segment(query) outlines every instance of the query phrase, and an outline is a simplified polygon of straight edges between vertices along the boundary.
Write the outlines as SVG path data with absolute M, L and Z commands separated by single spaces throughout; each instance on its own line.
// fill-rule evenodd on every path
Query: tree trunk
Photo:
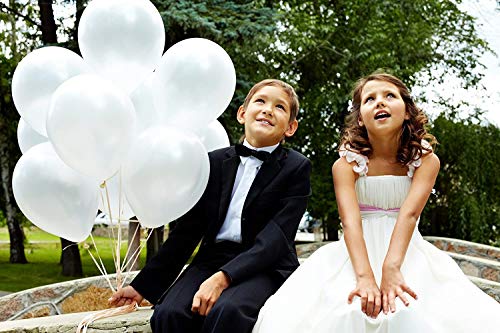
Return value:
M 24 244 L 25 236 L 19 218 L 19 211 L 15 203 L 11 187 L 11 161 L 16 158 L 12 152 L 12 141 L 15 137 L 10 130 L 12 125 L 12 119 L 11 115 L 15 112 L 12 102 L 8 103 L 4 96 L 11 93 L 3 90 L 6 86 L 2 84 L 0 94 L 0 179 L 2 186 L 1 194 L 4 200 L 0 200 L 4 205 L 5 214 L 10 240 L 10 263 L 28 263 L 24 251 Z M 18 61 L 17 40 L 17 29 L 15 16 L 9 16 L 10 30 L 10 42 L 8 45 L 12 54 L 12 61 Z M 14 9 L 16 5 L 14 0 L 9 0 L 9 6 Z
M 138 221 L 130 220 L 128 228 L 128 255 L 126 259 L 126 263 L 135 253 L 138 257 L 139 256 L 140 238 L 140 225 Z M 130 269 L 132 271 L 139 269 L 139 257 L 134 262 L 132 258 Z M 130 270 L 127 266 L 125 270 Z
M 9 152 L 7 138 L 5 134 L 3 126 L 0 126 L 2 133 L 0 136 L 0 163 L 1 173 L 2 189 L 5 206 L 5 213 L 10 239 L 10 263 L 28 263 L 24 251 L 24 242 L 25 236 L 23 231 L 17 218 L 18 215 L 10 185 L 11 185 L 10 166 L 10 160 L 8 150 Z
M 17 49 L 17 31 L 16 20 L 13 14 L 10 18 L 11 33 L 10 36 L 11 41 L 10 42 L 10 47 L 12 54 L 14 60 L 18 62 L 20 60 L 19 57 Z M 9 3 L 10 6 L 13 7 L 15 6 L 15 0 L 10 0 Z
M 146 262 L 149 262 L 158 252 L 163 242 L 164 228 L 165 227 L 160 227 L 158 228 L 152 229 L 152 233 L 147 242 L 147 253 Z
M 50 44 L 57 44 L 57 27 L 55 23 L 52 5 L 52 0 L 38 0 L 38 4 L 40 9 L 40 13 L 42 36 L 42 40 L 45 45 Z
M 75 27 L 73 31 L 73 40 L 71 44 L 73 51 L 79 54 L 80 54 L 80 51 L 78 45 L 78 28 L 81 17 L 84 10 L 86 1 L 82 0 L 76 0 L 75 5 L 76 5 L 75 18 Z
M 77 244 L 68 240 L 61 238 L 62 250 L 61 259 L 60 263 L 62 264 L 62 274 L 66 276 L 82 276 L 82 269 L 80 253 Z M 42 35 L 42 40 L 44 45 L 57 43 L 57 27 L 55 23 L 54 15 L 52 5 L 52 0 L 38 0 L 38 4 L 40 8 L 40 16 Z
M 323 220 L 324 240 L 325 241 L 337 241 L 339 240 L 338 233 L 338 227 L 335 226 L 335 222 L 332 218 L 328 217 L 327 219 Z
M 67 240 L 61 237 L 61 242 L 62 250 L 60 263 L 62 264 L 62 275 L 65 276 L 79 277 L 83 276 L 83 273 L 81 259 L 79 249 L 77 244 L 71 241 Z

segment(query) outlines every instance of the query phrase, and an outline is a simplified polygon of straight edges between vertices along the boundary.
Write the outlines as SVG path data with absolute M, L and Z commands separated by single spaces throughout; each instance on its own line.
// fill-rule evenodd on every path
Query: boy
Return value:
M 311 165 L 308 159 L 299 153 L 282 147 L 280 143 L 286 137 L 291 137 L 299 127 L 296 118 L 299 107 L 297 95 L 291 86 L 279 80 L 270 79 L 259 82 L 250 90 L 242 106 L 238 109 L 237 120 L 245 126 L 245 139 L 243 144 L 210 152 L 210 176 L 207 187 L 200 201 L 188 212 L 180 218 L 156 257 L 152 259 L 128 286 L 116 292 L 109 301 L 115 306 L 135 302 L 140 303 L 144 297 L 155 304 L 151 325 L 154 332 L 184 333 L 191 332 L 250 332 L 256 320 L 259 310 L 265 302 L 299 265 L 294 246 L 294 238 L 300 220 L 305 210 L 310 192 L 310 175 Z M 193 261 L 177 279 L 180 272 L 201 239 L 201 245 Z

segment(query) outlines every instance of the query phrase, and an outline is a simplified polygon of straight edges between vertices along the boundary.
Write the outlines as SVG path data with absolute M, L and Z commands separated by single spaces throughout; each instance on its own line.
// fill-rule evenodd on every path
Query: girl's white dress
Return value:
M 253 333 L 362 333 L 366 332 L 379 333 L 388 332 L 392 333 L 473 332 L 500 332 L 500 304 L 477 288 L 462 272 L 456 263 L 446 254 L 423 239 L 417 228 L 415 228 L 401 271 L 407 284 L 417 293 L 418 300 L 414 300 L 407 294 L 410 304 L 408 308 L 397 298 L 396 302 L 397 312 L 384 315 L 382 311 L 376 319 L 368 318 L 360 309 L 360 300 L 357 296 L 352 304 L 347 303 L 348 294 L 356 287 L 356 279 L 344 240 L 325 245 L 312 254 L 265 304 L 259 314 Z M 420 159 L 409 165 L 408 176 L 366 176 L 368 160 L 365 156 L 343 150 L 340 155 L 346 157 L 348 162 L 357 161 L 357 166 L 353 169 L 361 176 L 356 180 L 355 189 L 361 210 L 363 233 L 371 266 L 377 282 L 380 286 L 382 264 L 386 254 L 398 212 L 409 190 L 414 170 L 420 165 Z

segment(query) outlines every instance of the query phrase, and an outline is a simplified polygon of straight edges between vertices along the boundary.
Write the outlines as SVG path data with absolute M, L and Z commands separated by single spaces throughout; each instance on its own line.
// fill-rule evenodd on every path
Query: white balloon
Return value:
M 149 228 L 162 226 L 181 216 L 194 206 L 201 197 L 208 182 L 209 170 L 209 162 L 207 153 L 202 144 L 196 136 L 190 132 L 163 126 L 150 128 L 141 134 L 134 143 L 130 150 L 123 168 L 123 179 L 125 183 L 125 191 L 127 199 L 142 226 Z
M 109 217 L 109 209 L 107 199 L 109 196 L 109 205 L 111 209 L 112 218 L 113 222 L 117 222 L 119 217 L 121 221 L 122 220 L 127 220 L 135 215 L 127 201 L 125 195 L 123 180 L 120 171 L 118 173 L 106 181 L 107 193 L 106 197 L 106 189 L 103 188 L 101 191 L 102 197 L 99 203 L 99 209 L 103 212 Z
M 134 137 L 135 125 L 135 113 L 133 105 L 128 96 L 108 82 L 95 75 L 86 74 L 75 77 L 62 84 L 54 94 L 47 120 L 47 127 L 49 138 L 58 154 L 64 162 L 74 169 L 101 181 L 109 178 L 117 172 Z
M 136 113 L 137 124 L 136 129 L 138 136 L 146 129 L 152 126 L 157 125 L 159 120 L 157 112 L 154 105 L 152 92 L 153 88 L 153 80 L 154 72 L 149 77 L 140 84 L 130 95 L 131 101 L 133 102 Z
M 228 147 L 230 146 L 230 142 L 227 133 L 222 125 L 219 121 L 215 120 L 215 121 L 211 122 L 207 127 L 200 129 L 195 132 L 200 139 L 203 144 L 208 152 L 221 148 Z
M 20 149 L 23 154 L 27 151 L 32 147 L 44 142 L 48 141 L 47 137 L 41 135 L 37 132 L 22 118 L 19 121 L 17 131 L 17 136 L 18 142 Z
M 98 183 L 91 179 L 73 170 L 60 160 L 50 143 L 46 142 L 32 148 L 21 157 L 14 170 L 12 185 L 14 196 L 20 209 L 29 220 L 42 229 L 48 232 L 71 241 L 78 242 L 85 240 L 91 232 L 98 204 Z
M 79 44 L 82 55 L 86 62 L 100 75 L 109 79 L 129 93 L 149 75 L 159 63 L 163 52 L 165 37 L 163 22 L 159 13 L 153 4 L 147 0 L 93 0 L 88 5 L 82 15 L 79 25 L 78 32 Z
M 231 100 L 234 93 L 236 82 L 236 73 L 231 59 L 222 47 L 211 41 L 199 38 L 192 38 L 180 42 L 169 48 L 162 58 L 155 75 L 154 100 L 156 107 L 163 122 L 174 126 L 194 129 L 198 127 L 206 126 L 224 112 Z
M 84 73 L 90 72 L 90 69 L 85 63 L 82 58 L 72 51 L 59 47 L 50 46 L 35 50 L 22 59 L 15 70 L 12 81 L 12 92 L 14 104 L 19 113 L 30 125 L 35 130 L 42 135 L 47 136 L 46 129 L 46 116 L 49 108 L 52 95 L 57 88 L 65 81 L 74 76 Z

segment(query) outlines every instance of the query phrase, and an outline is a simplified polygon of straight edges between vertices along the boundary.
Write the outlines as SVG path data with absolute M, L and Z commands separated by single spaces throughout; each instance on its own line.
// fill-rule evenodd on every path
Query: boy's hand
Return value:
M 230 280 L 228 276 L 223 272 L 219 271 L 206 280 L 200 285 L 199 289 L 194 296 L 191 311 L 195 313 L 199 313 L 200 315 L 205 316 L 209 313 L 213 306 L 220 296 L 223 291 L 229 286 Z
M 141 302 L 145 298 L 140 294 L 131 286 L 127 286 L 127 287 L 119 289 L 108 299 L 109 305 L 117 307 L 130 304 L 134 302 L 139 306 Z

